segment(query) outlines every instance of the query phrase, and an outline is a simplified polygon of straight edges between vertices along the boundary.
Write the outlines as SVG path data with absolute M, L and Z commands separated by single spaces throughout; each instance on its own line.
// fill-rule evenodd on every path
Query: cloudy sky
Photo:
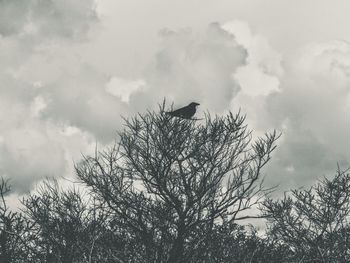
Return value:
M 280 184 L 281 189 L 309 185 L 321 176 L 334 174 L 338 163 L 344 168 L 349 165 L 350 103 L 350 30 L 349 1 L 311 0 L 167 0 L 127 0 L 0 0 L 0 175 L 10 179 L 17 193 L 26 192 L 44 177 L 73 177 L 73 161 L 79 161 L 82 153 L 87 154 L 93 150 L 96 143 L 102 147 L 112 141 L 121 125 L 121 117 L 156 108 L 164 97 L 179 106 L 196 100 L 201 103 L 199 115 L 207 110 L 219 114 L 240 109 L 246 114 L 249 127 L 259 134 L 276 129 L 283 133 L 272 161 L 265 171 L 267 183 Z

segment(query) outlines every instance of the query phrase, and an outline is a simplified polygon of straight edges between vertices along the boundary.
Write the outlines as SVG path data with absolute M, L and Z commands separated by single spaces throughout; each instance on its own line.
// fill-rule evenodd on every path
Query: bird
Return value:
M 194 115 L 196 112 L 196 107 L 201 104 L 195 102 L 191 102 L 190 104 L 186 106 L 173 111 L 167 112 L 165 112 L 169 115 L 174 116 L 172 117 L 177 117 L 185 119 L 191 119 Z

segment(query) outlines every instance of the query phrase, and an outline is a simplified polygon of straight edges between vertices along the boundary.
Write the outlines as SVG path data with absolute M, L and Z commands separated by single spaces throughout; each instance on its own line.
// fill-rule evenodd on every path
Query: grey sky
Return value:
M 338 162 L 345 167 L 350 157 L 347 145 L 350 126 L 348 115 L 350 111 L 350 60 L 349 1 L 305 0 L 301 1 L 273 0 L 170 0 L 129 1 L 109 0 L 17 0 L 0 0 L 0 174 L 10 178 L 18 191 L 25 191 L 45 176 L 72 177 L 73 160 L 78 161 L 82 153 L 91 153 L 97 141 L 102 146 L 112 141 L 121 124 L 121 115 L 126 116 L 154 108 L 165 97 L 179 106 L 194 100 L 201 102 L 201 109 L 220 114 L 240 108 L 246 113 L 249 126 L 258 134 L 275 129 L 283 132 L 278 149 L 266 171 L 268 183 L 280 184 L 282 189 L 310 184 L 320 177 L 333 173 Z

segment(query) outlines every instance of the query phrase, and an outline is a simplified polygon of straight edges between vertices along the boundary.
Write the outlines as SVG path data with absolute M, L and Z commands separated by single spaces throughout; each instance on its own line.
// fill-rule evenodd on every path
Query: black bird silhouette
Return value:
M 165 112 L 168 114 L 174 117 L 179 117 L 185 119 L 191 119 L 191 117 L 193 117 L 196 112 L 196 107 L 201 104 L 194 102 L 193 102 L 186 106 L 181 108 L 170 112 Z

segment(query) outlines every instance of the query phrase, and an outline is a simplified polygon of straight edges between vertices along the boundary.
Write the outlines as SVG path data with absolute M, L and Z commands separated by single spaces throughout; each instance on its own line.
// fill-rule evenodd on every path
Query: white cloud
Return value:
M 122 102 L 128 103 L 130 99 L 130 96 L 137 91 L 144 88 L 146 84 L 143 80 L 130 81 L 116 77 L 112 77 L 106 86 L 106 91 L 115 96 L 121 99 Z
M 212 112 L 221 113 L 229 107 L 232 98 L 236 96 L 240 88 L 233 76 L 237 69 L 245 64 L 247 54 L 245 49 L 237 43 L 234 37 L 221 28 L 219 24 L 213 23 L 208 26 L 204 32 L 194 32 L 190 29 L 185 29 L 174 31 L 165 29 L 161 31 L 160 36 L 162 39 L 162 47 L 157 53 L 152 63 L 146 71 L 144 78 L 147 84 L 145 91 L 138 91 L 131 95 L 130 99 L 131 105 L 141 110 L 138 105 L 145 105 L 150 106 L 155 105 L 166 97 L 170 102 L 174 101 L 178 105 L 183 105 L 192 101 L 196 101 L 204 105 L 203 110 L 211 110 Z
M 40 113 L 41 112 L 46 108 L 47 104 L 42 96 L 38 96 L 36 97 L 35 97 L 31 105 L 30 109 L 33 116 L 38 117 Z
M 233 34 L 238 42 L 246 48 L 248 53 L 247 64 L 237 70 L 235 77 L 242 88 L 232 103 L 234 109 L 241 108 L 247 115 L 248 123 L 258 134 L 274 128 L 283 132 L 273 159 L 266 170 L 267 182 L 272 185 L 280 184 L 280 191 L 311 184 L 318 178 L 331 174 L 335 171 L 337 162 L 344 166 L 348 165 L 350 156 L 345 143 L 350 131 L 350 121 L 343 117 L 349 115 L 350 109 L 349 89 L 350 85 L 349 65 L 350 45 L 345 41 L 335 41 L 311 43 L 284 56 L 272 48 L 265 37 L 252 33 L 247 23 L 240 21 L 232 21 L 222 26 L 225 30 Z
M 282 59 L 281 55 L 276 50 L 272 48 L 270 44 L 266 38 L 260 35 L 252 33 L 250 27 L 246 22 L 236 20 L 230 22 L 224 23 L 221 27 L 235 38 L 237 42 L 243 46 L 247 51 L 248 56 L 247 59 L 247 64 L 243 67 L 239 68 L 235 76 L 235 77 L 239 82 L 242 87 L 242 93 L 252 96 L 266 95 L 274 91 L 278 91 L 279 82 L 279 78 L 283 73 L 283 69 L 281 63 Z

